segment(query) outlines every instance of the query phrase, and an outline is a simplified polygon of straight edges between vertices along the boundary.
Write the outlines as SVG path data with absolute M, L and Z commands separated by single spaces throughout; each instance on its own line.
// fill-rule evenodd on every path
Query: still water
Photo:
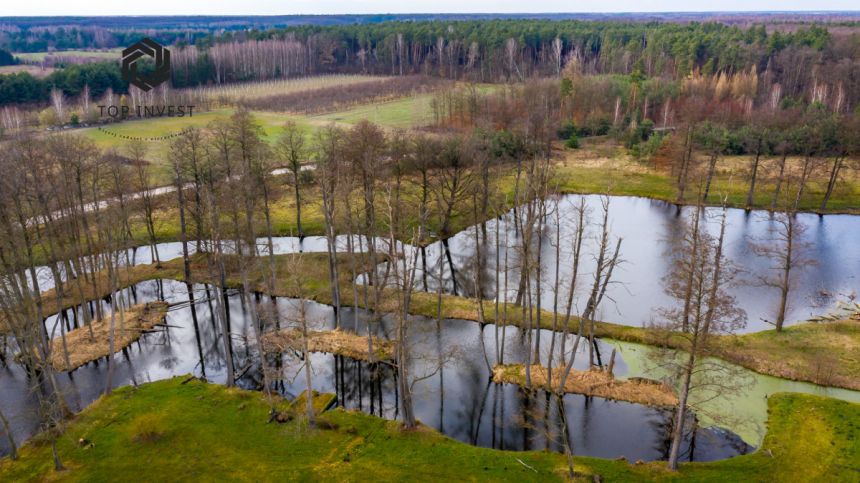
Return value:
M 529 398 L 517 386 L 491 384 L 488 363 L 493 364 L 495 326 L 459 320 L 445 320 L 439 325 L 434 320 L 416 319 L 411 332 L 412 374 L 421 380 L 415 384 L 415 411 L 420 421 L 464 442 L 483 446 L 517 450 L 522 449 L 561 448 L 561 414 L 555 400 L 544 395 Z M 142 383 L 191 373 L 222 384 L 225 379 L 224 353 L 209 297 L 216 292 L 203 284 L 193 286 L 194 304 L 190 303 L 186 284 L 173 281 L 148 281 L 131 288 L 126 295 L 135 303 L 163 299 L 172 304 L 165 329 L 144 335 L 138 342 L 114 356 L 114 386 Z M 562 410 L 569 429 L 568 435 L 577 454 L 647 460 L 666 458 L 671 412 L 639 405 L 569 394 L 563 398 Z M 394 372 L 383 365 L 374 365 L 328 354 L 312 354 L 313 384 L 316 390 L 337 393 L 339 405 L 390 418 L 397 417 L 399 411 Z M 238 293 L 231 293 L 228 300 L 235 364 L 240 386 L 250 389 L 263 389 L 261 362 L 256 349 L 254 327 Z M 16 440 L 22 441 L 37 429 L 37 418 L 25 375 L 16 365 L 0 367 L 0 405 L 13 423 Z M 719 459 L 748 451 L 752 448 L 732 433 L 714 428 L 700 428 L 688 436 L 685 448 L 686 458 L 701 461 Z M 106 358 L 59 376 L 69 403 L 75 411 L 86 406 L 104 390 L 107 369 Z M 266 359 L 270 368 L 276 368 L 280 378 L 271 385 L 282 395 L 292 398 L 304 390 L 301 356 L 297 353 L 286 353 Z M 263 310 L 276 311 L 282 327 L 294 324 L 299 300 L 260 298 Z M 525 358 L 525 332 L 508 327 L 504 332 L 506 362 L 522 362 Z M 316 328 L 334 328 L 333 307 L 305 301 L 310 323 Z M 367 313 L 344 309 L 342 315 L 345 328 L 366 335 Z M 391 333 L 391 321 L 384 319 L 372 329 L 381 338 Z M 623 377 L 629 370 L 622 357 L 616 363 L 616 374 Z M 539 331 L 543 347 L 549 347 L 549 332 Z M 577 366 L 581 368 L 588 355 L 580 353 Z M 600 343 L 603 351 L 612 350 L 607 344 Z
M 561 409 L 553 399 L 527 397 L 518 387 L 490 383 L 488 364 L 494 363 L 495 326 L 456 320 L 437 322 L 418 319 L 412 332 L 413 374 L 423 378 L 415 384 L 415 410 L 420 420 L 446 434 L 472 444 L 505 449 L 558 448 L 561 440 L 560 421 L 564 419 L 576 454 L 649 460 L 666 458 L 670 414 L 654 408 L 575 395 L 564 396 Z M 192 305 L 186 285 L 171 281 L 149 281 L 128 289 L 134 303 L 163 299 L 173 303 L 166 329 L 145 335 L 126 350 L 115 355 L 114 386 L 135 384 L 191 373 L 219 383 L 225 380 L 224 353 L 212 314 L 211 288 L 194 285 Z M 691 210 L 644 198 L 610 197 L 610 224 L 612 239 L 622 238 L 621 265 L 615 272 L 600 319 L 639 327 L 655 319 L 657 309 L 674 303 L 663 292 L 660 280 L 670 271 L 672 243 L 679 237 L 683 216 Z M 839 300 L 851 300 L 860 286 L 860 216 L 799 214 L 798 219 L 806 228 L 801 244 L 804 258 L 815 262 L 798 269 L 787 320 L 796 321 L 831 311 Z M 514 300 L 517 277 L 513 217 L 510 213 L 486 224 L 487 239 L 482 263 L 475 263 L 475 229 L 464 230 L 446 242 L 431 244 L 416 255 L 426 273 L 417 275 L 418 289 L 474 294 L 474 269 L 481 267 L 486 282 L 495 280 L 495 232 L 499 232 L 499 260 L 508 257 L 509 292 L 496 295 L 494 283 L 485 283 L 483 297 Z M 740 413 L 752 426 L 720 422 L 732 432 L 714 427 L 715 420 L 702 416 L 700 429 L 687 437 L 685 456 L 702 462 L 742 453 L 759 444 L 766 412 L 766 395 L 780 391 L 820 393 L 857 401 L 860 393 L 830 389 L 748 373 L 755 382 L 736 404 L 723 397 L 715 407 L 724 414 Z M 767 213 L 730 209 L 727 216 L 726 256 L 743 270 L 738 283 L 730 289 L 747 315 L 746 332 L 768 329 L 777 304 L 777 292 L 757 282 L 771 272 L 773 262 L 753 252 L 755 243 L 767 243 L 773 223 Z M 339 405 L 393 418 L 399 414 L 393 373 L 386 368 L 326 354 L 313 354 L 314 389 L 337 393 Z M 553 214 L 544 225 L 541 257 L 544 265 L 543 307 L 552 307 L 552 282 L 556 262 L 556 229 L 560 229 L 560 263 L 562 280 L 569 272 L 576 207 L 583 198 L 590 212 L 581 267 L 582 280 L 588 280 L 594 267 L 601 204 L 598 196 L 568 195 L 558 201 L 558 222 Z M 36 432 L 37 420 L 26 378 L 18 366 L 0 364 L 0 407 L 11 420 L 18 442 Z M 240 386 L 261 389 L 261 360 L 254 347 L 255 337 L 240 296 L 234 293 L 228 297 L 234 356 Z M 82 409 L 105 389 L 106 359 L 59 376 L 72 409 Z M 285 354 L 267 362 L 282 376 L 274 385 L 284 396 L 294 396 L 304 389 L 299 373 L 302 362 L 297 354 Z M 660 377 L 643 363 L 645 348 L 616 344 L 621 350 L 616 375 Z M 327 243 L 323 237 L 279 237 L 274 240 L 276 253 L 325 252 Z M 525 334 L 510 328 L 505 333 L 506 362 L 524 361 Z M 332 307 L 304 302 L 315 326 L 330 329 L 335 324 Z M 277 308 L 282 325 L 289 325 L 299 301 L 267 298 L 261 302 Z M 366 314 L 343 309 L 343 322 L 362 334 L 366 329 Z M 161 260 L 181 257 L 180 243 L 158 244 Z M 129 260 L 136 264 L 152 262 L 148 247 L 129 250 Z M 42 291 L 54 286 L 48 269 L 38 271 Z M 386 319 L 373 331 L 384 338 L 389 324 Z M 584 288 L 575 298 L 574 314 L 582 308 Z M 338 237 L 338 250 L 346 250 L 346 237 Z M 366 247 L 366 240 L 353 240 L 358 248 Z M 601 352 L 609 353 L 609 344 L 601 342 Z M 548 340 L 550 333 L 541 330 L 539 336 Z M 401 246 L 409 255 L 417 248 Z M 45 322 L 53 327 L 54 317 Z
M 683 220 L 694 208 L 679 208 L 671 203 L 643 198 L 610 196 L 609 219 L 612 250 L 617 239 L 622 238 L 620 257 L 623 261 L 615 271 L 598 319 L 630 326 L 642 326 L 659 321 L 657 309 L 673 307 L 676 302 L 664 293 L 662 281 L 671 269 L 673 246 L 683 234 Z M 860 288 L 860 216 L 797 214 L 798 221 L 805 231 L 796 244 L 798 256 L 810 262 L 795 269 L 787 316 L 788 324 L 833 311 L 838 302 L 857 300 Z M 767 212 L 728 209 L 724 255 L 741 271 L 729 291 L 747 315 L 747 324 L 740 332 L 753 332 L 774 328 L 767 321 L 775 318 L 779 300 L 779 290 L 762 285 L 762 279 L 776 275 L 775 262 L 754 252 L 754 245 L 772 243 L 772 231 L 777 226 Z M 602 215 L 600 195 L 566 195 L 558 200 L 558 222 L 552 212 L 544 224 L 541 251 L 543 278 L 542 307 L 553 307 L 553 286 L 556 263 L 560 261 L 561 279 L 566 281 L 572 272 L 572 258 L 578 205 L 584 198 L 588 215 L 574 313 L 580 312 L 584 307 L 596 263 Z M 427 280 L 418 275 L 418 288 L 434 290 L 441 270 L 444 291 L 462 295 L 475 293 L 475 231 L 472 227 L 448 239 L 449 260 L 442 242 L 425 249 Z M 508 291 L 500 290 L 501 299 L 515 300 L 519 277 L 513 213 L 509 211 L 504 217 L 486 223 L 487 240 L 483 245 L 483 297 L 495 299 L 496 253 L 496 234 L 498 230 L 500 248 L 498 256 L 503 273 L 505 255 L 508 259 Z M 707 229 L 717 236 L 719 208 L 707 208 Z M 556 231 L 560 231 L 560 257 L 556 257 Z M 562 282 L 564 295 L 568 286 Z M 560 306 L 567 302 L 562 295 Z
M 621 237 L 621 263 L 615 271 L 599 319 L 625 325 L 642 326 L 656 320 L 657 309 L 670 307 L 675 303 L 663 291 L 662 281 L 671 268 L 673 246 L 681 235 L 683 219 L 693 208 L 645 198 L 612 196 L 609 220 L 612 244 Z M 831 312 L 839 302 L 857 300 L 860 284 L 860 215 L 823 215 L 801 213 L 796 216 L 805 231 L 796 244 L 800 257 L 809 262 L 795 270 L 787 315 L 788 324 Z M 491 300 L 497 297 L 494 284 L 496 269 L 496 233 L 498 228 L 499 261 L 503 274 L 505 254 L 508 259 L 508 292 L 500 290 L 502 298 L 515 301 L 518 281 L 516 238 L 512 211 L 485 224 L 487 238 L 482 251 L 482 264 L 476 263 L 475 228 L 469 228 L 442 242 L 433 243 L 422 250 L 399 244 L 396 250 L 411 254 L 418 250 L 419 273 L 416 278 L 416 289 L 435 291 L 440 282 L 444 291 L 464 295 L 475 295 L 475 267 L 482 266 L 484 285 L 481 295 Z M 747 323 L 741 332 L 753 332 L 773 328 L 767 321 L 775 319 L 779 295 L 777 290 L 763 285 L 761 279 L 775 276 L 774 261 L 754 252 L 754 245 L 770 243 L 775 225 L 768 212 L 728 209 L 724 254 L 741 271 L 730 292 L 747 315 Z M 574 314 L 582 310 L 596 260 L 601 215 L 600 195 L 565 195 L 558 200 L 558 219 L 551 213 L 543 226 L 541 253 L 543 272 L 543 307 L 552 307 L 554 274 L 556 258 L 560 259 L 562 286 L 570 275 L 578 204 L 585 199 L 588 218 L 581 260 L 579 288 L 574 301 Z M 326 252 L 327 244 L 325 237 L 309 236 L 300 240 L 296 237 L 273 237 L 274 253 Z M 181 242 L 157 244 L 161 261 L 182 257 Z M 148 246 L 127 251 L 132 264 L 152 264 L 153 258 Z M 38 276 L 41 290 L 54 287 L 48 268 L 41 267 Z M 709 230 L 716 235 L 718 208 L 707 208 Z M 356 251 L 367 249 L 367 240 L 355 236 L 352 245 Z M 346 252 L 348 236 L 338 236 L 336 249 Z M 267 240 L 261 237 L 257 242 L 262 254 L 268 253 Z M 376 240 L 375 247 L 383 252 L 388 250 L 386 240 Z M 556 257 L 556 229 L 560 229 L 560 257 Z

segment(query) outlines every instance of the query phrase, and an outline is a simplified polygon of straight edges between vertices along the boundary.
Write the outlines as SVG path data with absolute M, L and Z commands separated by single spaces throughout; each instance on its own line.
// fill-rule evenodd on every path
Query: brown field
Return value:
M 49 67 L 43 67 L 35 65 L 21 64 L 17 65 L 0 66 L 0 75 L 19 73 L 26 72 L 38 78 L 45 77 L 53 72 L 56 69 Z

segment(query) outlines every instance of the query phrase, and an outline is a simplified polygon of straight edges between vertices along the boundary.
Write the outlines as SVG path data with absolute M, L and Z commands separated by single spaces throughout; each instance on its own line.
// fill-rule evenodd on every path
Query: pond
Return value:
M 612 196 L 610 200 L 609 224 L 613 247 L 616 238 L 622 238 L 620 257 L 624 262 L 616 269 L 597 319 L 632 326 L 644 326 L 657 319 L 657 309 L 674 307 L 676 302 L 665 294 L 661 282 L 671 269 L 673 244 L 682 236 L 682 220 L 693 208 L 645 198 Z M 856 300 L 860 282 L 860 215 L 823 215 L 800 213 L 796 218 L 806 231 L 796 242 L 798 256 L 811 262 L 795 270 L 786 323 L 801 321 L 833 311 L 840 301 Z M 738 306 L 746 311 L 747 323 L 741 332 L 753 332 L 774 328 L 766 321 L 775 319 L 779 298 L 779 290 L 762 285 L 761 278 L 775 275 L 774 262 L 754 252 L 753 245 L 768 243 L 775 224 L 768 212 L 728 209 L 724 254 L 740 271 L 735 284 L 728 291 L 735 296 Z M 553 284 L 556 264 L 560 258 L 561 278 L 566 280 L 572 272 L 573 239 L 576 226 L 576 208 L 583 198 L 590 216 L 583 245 L 577 294 L 574 301 L 574 313 L 581 312 L 585 303 L 596 263 L 601 215 L 601 197 L 596 195 L 565 195 L 558 201 L 559 223 L 552 214 L 544 225 L 541 252 L 543 271 L 542 307 L 553 307 Z M 469 296 L 475 294 L 475 231 L 472 227 L 447 240 L 450 261 L 442 243 L 431 244 L 418 259 L 424 261 L 428 277 L 418 276 L 417 288 L 435 290 L 441 263 L 443 287 L 446 292 Z M 496 234 L 498 228 L 500 249 L 498 258 L 503 269 L 506 254 L 508 259 L 508 291 L 500 299 L 515 300 L 519 276 L 513 214 L 509 212 L 502 217 L 486 223 L 487 242 L 483 246 L 483 298 L 495 300 Z M 708 216 L 707 229 L 716 236 L 719 228 L 716 216 Z M 556 257 L 556 227 L 561 229 L 560 257 Z M 708 215 L 718 215 L 719 208 L 706 208 Z M 561 296 L 560 308 L 567 301 Z
M 432 321 L 417 318 L 411 333 L 414 373 L 422 378 L 415 385 L 415 411 L 422 422 L 469 444 L 508 449 L 558 449 L 564 420 L 576 454 L 649 460 L 666 458 L 671 418 L 669 412 L 640 405 L 574 395 L 564 396 L 562 405 L 544 395 L 528 397 L 517 386 L 490 383 L 488 364 L 493 364 L 495 326 L 459 320 Z M 194 285 L 192 305 L 186 285 L 173 281 L 147 281 L 127 290 L 134 303 L 164 299 L 174 304 L 168 316 L 169 328 L 145 336 L 115 357 L 114 386 L 141 383 L 189 373 L 222 383 L 225 379 L 224 355 L 208 294 L 216 293 L 207 285 Z M 623 238 L 622 259 L 599 319 L 639 327 L 655 319 L 656 309 L 673 305 L 659 282 L 670 269 L 672 241 L 678 237 L 682 216 L 691 209 L 643 198 L 610 197 L 611 236 Z M 860 216 L 799 214 L 798 219 L 805 227 L 804 256 L 816 262 L 798 270 L 787 320 L 796 321 L 831 311 L 838 300 L 854 297 L 860 273 Z M 699 417 L 698 429 L 685 440 L 685 458 L 703 462 L 743 453 L 760 444 L 766 417 L 766 396 L 775 392 L 791 391 L 819 394 L 860 402 L 860 393 L 783 380 L 744 371 L 750 382 L 739 394 L 712 400 Z M 753 252 L 752 245 L 766 240 L 772 223 L 767 213 L 729 209 L 725 256 L 743 269 L 742 282 L 730 288 L 747 315 L 746 331 L 769 329 L 777 301 L 776 291 L 756 283 L 756 278 L 768 273 L 772 263 Z M 393 374 L 389 368 L 326 354 L 311 355 L 314 389 L 337 393 L 339 405 L 391 418 L 399 414 Z M 475 232 L 473 228 L 419 250 L 418 259 L 427 271 L 416 278 L 417 289 L 474 295 Z M 560 223 L 545 224 L 541 255 L 544 266 L 543 307 L 552 307 L 551 282 L 556 261 L 555 229 L 560 228 L 562 278 L 569 271 L 575 208 L 582 198 L 592 212 L 582 260 L 582 278 L 587 281 L 593 269 L 600 201 L 598 196 L 568 195 L 559 200 Z M 232 291 L 229 297 L 231 332 L 239 385 L 251 389 L 262 389 L 261 361 L 253 343 L 255 337 L 240 296 Z M 17 365 L 0 366 L 0 406 L 12 422 L 18 442 L 36 432 L 37 420 L 25 375 Z M 512 214 L 485 223 L 488 237 L 482 265 L 487 282 L 495 279 L 495 232 L 500 232 L 500 260 L 508 253 L 510 290 L 500 296 L 513 301 L 517 277 Z M 77 411 L 92 402 L 105 388 L 106 364 L 105 358 L 59 377 L 70 405 Z M 615 372 L 620 377 L 662 377 L 648 362 L 648 347 L 611 341 L 600 341 L 601 353 L 619 349 Z M 283 375 L 275 389 L 291 398 L 304 390 L 299 354 L 285 354 L 267 362 Z M 325 252 L 327 244 L 323 237 L 275 237 L 275 253 Z M 525 358 L 525 331 L 508 328 L 505 332 L 506 362 L 522 362 Z M 332 307 L 304 301 L 313 325 L 322 328 L 334 327 Z M 295 319 L 297 300 L 264 298 L 260 303 L 275 304 L 284 322 Z M 360 334 L 365 332 L 367 314 L 344 308 L 342 321 Z M 181 243 L 159 243 L 159 254 L 164 261 L 181 257 Z M 129 250 L 129 259 L 138 264 L 152 262 L 149 247 Z M 54 286 L 45 267 L 38 272 L 42 291 Z M 481 289 L 485 299 L 497 298 L 492 283 Z M 382 337 L 391 327 L 386 318 L 374 331 Z M 584 301 L 581 289 L 575 298 L 575 313 Z M 539 331 L 544 349 L 548 347 L 549 332 Z M 338 250 L 345 251 L 346 237 L 338 237 Z M 5 443 L 0 437 L 0 453 L 6 452 Z M 54 316 L 45 322 L 50 329 Z
M 665 294 L 661 282 L 671 268 L 671 248 L 681 234 L 682 219 L 694 208 L 677 206 L 667 202 L 637 197 L 611 196 L 609 221 L 612 239 L 622 238 L 621 257 L 623 261 L 614 274 L 598 319 L 625 325 L 642 326 L 656 320 L 657 309 L 673 306 L 674 301 Z M 796 269 L 787 315 L 787 324 L 834 311 L 838 302 L 857 299 L 860 281 L 860 215 L 821 215 L 802 213 L 796 216 L 806 230 L 797 244 L 801 257 L 812 262 Z M 747 324 L 740 332 L 752 332 L 774 328 L 766 321 L 775 319 L 779 296 L 778 290 L 762 285 L 760 278 L 774 275 L 773 262 L 753 251 L 754 244 L 768 243 L 774 223 L 767 211 L 728 209 L 725 254 L 742 272 L 730 292 L 747 315 Z M 543 307 L 552 307 L 553 297 L 552 284 L 556 262 L 556 225 L 561 228 L 561 279 L 569 278 L 577 206 L 583 198 L 590 214 L 581 260 L 579 289 L 574 300 L 574 314 L 582 309 L 596 257 L 599 226 L 600 195 L 564 195 L 559 200 L 559 224 L 551 215 L 544 226 L 541 257 L 543 269 Z M 474 295 L 475 229 L 470 227 L 443 242 L 430 243 L 417 257 L 420 269 L 416 279 L 416 289 L 436 291 L 440 280 L 444 292 L 465 295 Z M 494 284 L 496 268 L 495 234 L 498 225 L 501 265 L 507 253 L 509 288 L 501 297 L 515 301 L 518 278 L 512 211 L 486 223 L 487 242 L 483 249 L 483 297 L 491 300 L 497 297 Z M 275 254 L 325 252 L 328 244 L 323 236 L 309 236 L 302 239 L 295 237 L 273 237 Z M 158 243 L 160 260 L 167 261 L 182 257 L 181 242 Z M 149 247 L 140 247 L 128 251 L 129 260 L 136 264 L 153 263 Z M 48 268 L 39 267 L 40 289 L 46 290 L 54 286 Z M 338 251 L 347 250 L 347 236 L 337 236 Z M 355 236 L 353 246 L 358 250 L 367 246 L 366 239 Z M 718 228 L 715 217 L 710 217 L 706 227 L 715 234 Z M 262 253 L 267 253 L 267 240 L 261 237 L 257 241 Z M 378 250 L 386 251 L 386 240 L 377 240 Z M 411 254 L 415 248 L 405 245 L 397 248 Z M 717 214 L 718 208 L 706 208 L 708 214 Z M 193 253 L 195 243 L 188 243 Z
M 434 320 L 416 319 L 410 334 L 413 374 L 420 380 L 414 385 L 416 414 L 422 422 L 466 443 L 505 449 L 560 449 L 562 416 L 567 424 L 569 437 L 577 454 L 611 458 L 623 456 L 631 460 L 663 459 L 667 456 L 671 411 L 593 397 L 566 395 L 561 406 L 544 394 L 530 397 L 516 386 L 491 383 L 488 362 L 492 359 L 495 327 L 462 320 L 445 320 L 438 326 Z M 190 303 L 186 284 L 159 280 L 140 283 L 125 293 L 135 304 L 163 298 L 172 304 L 165 329 L 146 335 L 114 357 L 114 387 L 145 382 L 191 373 L 222 384 L 225 379 L 224 353 L 208 294 L 215 295 L 213 288 L 198 284 L 193 287 L 194 304 Z M 400 410 L 393 370 L 382 364 L 370 364 L 319 352 L 311 356 L 314 390 L 337 393 L 339 405 L 394 419 Z M 235 366 L 240 378 L 237 385 L 250 389 L 263 389 L 261 362 L 254 343 L 255 335 L 240 294 L 233 292 L 228 297 Z M 18 366 L 13 365 L 0 370 L 0 405 L 12 422 L 18 442 L 35 433 L 37 426 L 33 397 L 28 391 L 26 377 Z M 687 460 L 704 461 L 723 458 L 749 451 L 752 447 L 727 430 L 701 427 L 688 436 L 684 450 Z M 106 358 L 58 376 L 72 410 L 84 408 L 104 391 L 107 369 Z M 284 396 L 293 397 L 304 391 L 303 362 L 296 352 L 268 358 L 269 367 L 276 367 L 281 378 L 271 386 Z M 525 332 L 509 327 L 505 331 L 506 362 L 522 362 L 525 357 Z M 334 328 L 333 307 L 305 301 L 309 322 L 316 328 Z M 299 300 L 264 298 L 259 302 L 277 309 L 283 325 L 296 318 Z M 358 333 L 366 334 L 366 313 L 343 309 L 342 316 L 347 329 L 358 323 Z M 372 331 L 383 338 L 391 329 L 391 321 L 384 319 Z M 616 363 L 616 373 L 622 378 L 629 370 L 622 356 Z M 549 332 L 540 331 L 544 347 L 549 347 Z M 576 367 L 582 368 L 587 358 L 581 353 Z M 611 348 L 601 342 L 603 351 Z

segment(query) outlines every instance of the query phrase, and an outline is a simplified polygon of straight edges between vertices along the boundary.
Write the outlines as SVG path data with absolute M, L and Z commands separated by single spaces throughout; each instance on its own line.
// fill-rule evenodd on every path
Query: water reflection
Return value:
M 560 406 L 544 393 L 528 394 L 516 386 L 491 384 L 488 364 L 494 356 L 495 326 L 459 320 L 436 321 L 416 319 L 410 334 L 412 359 L 411 373 L 420 380 L 414 384 L 415 412 L 421 421 L 458 440 L 481 446 L 508 449 L 560 449 L 558 435 L 564 432 L 558 425 L 563 411 L 568 435 L 576 454 L 649 460 L 665 458 L 671 418 L 666 411 L 639 405 L 573 395 L 564 396 Z M 181 282 L 156 280 L 141 283 L 121 293 L 135 304 L 162 298 L 171 304 L 165 327 L 144 337 L 113 357 L 115 386 L 133 385 L 189 373 L 223 384 L 226 376 L 225 357 L 213 301 L 217 291 L 205 285 L 188 286 Z M 336 393 L 339 405 L 394 419 L 399 415 L 396 375 L 390 367 L 382 363 L 371 364 L 329 354 L 311 353 L 314 390 Z M 262 390 L 264 382 L 251 316 L 239 293 L 229 291 L 227 299 L 233 356 L 240 387 Z M 27 390 L 26 375 L 13 364 L 0 370 L 0 403 L 13 424 L 16 440 L 21 441 L 37 429 L 35 406 Z M 106 358 L 59 376 L 67 400 L 74 410 L 80 410 L 101 394 L 106 378 Z M 280 298 L 258 297 L 262 310 L 277 313 L 279 317 L 265 317 L 269 329 L 276 318 L 282 326 L 294 324 L 299 304 L 303 304 L 312 328 L 334 328 L 333 308 L 312 302 Z M 698 461 L 723 458 L 747 451 L 749 447 L 732 434 L 710 429 L 700 429 L 688 436 L 689 457 Z M 300 373 L 304 363 L 299 352 L 288 352 L 267 358 L 267 365 L 276 370 L 277 378 L 269 380 L 272 388 L 284 396 L 294 397 L 304 390 L 305 382 Z M 509 328 L 505 332 L 505 361 L 516 362 L 525 360 L 526 331 Z M 346 308 L 342 319 L 349 329 L 366 336 L 368 314 Z M 374 335 L 387 338 L 394 328 L 391 319 L 383 317 L 381 323 L 370 326 Z M 550 333 L 541 330 L 534 335 L 542 339 L 544 361 L 548 356 Z M 80 307 L 60 315 L 73 329 Z M 628 371 L 624 360 L 617 361 L 616 373 L 623 376 Z
M 680 234 L 682 215 L 693 208 L 681 208 L 666 202 L 644 198 L 613 196 L 610 202 L 611 237 L 624 239 L 622 254 L 624 261 L 613 274 L 615 282 L 608 288 L 607 301 L 599 318 L 620 324 L 642 326 L 652 320 L 656 308 L 668 306 L 674 303 L 664 293 L 660 281 L 668 272 L 671 261 L 668 251 Z M 860 215 L 820 215 L 798 214 L 799 221 L 807 228 L 802 241 L 810 243 L 805 257 L 817 263 L 796 269 L 796 279 L 787 315 L 788 323 L 829 312 L 837 301 L 856 297 L 860 281 L 860 244 L 854 242 L 860 234 Z M 500 219 L 487 222 L 483 259 L 475 261 L 474 229 L 464 230 L 450 239 L 420 249 L 419 263 L 422 268 L 416 276 L 416 289 L 434 292 L 440 284 L 445 292 L 474 296 L 474 270 L 483 270 L 482 296 L 491 300 L 496 298 L 495 284 L 497 255 L 495 233 L 498 225 L 500 251 L 497 256 L 501 267 L 508 258 L 508 291 L 500 290 L 500 296 L 513 302 L 516 298 L 519 276 L 515 246 L 518 239 L 513 231 L 513 217 L 511 211 Z M 748 314 L 748 322 L 744 331 L 751 332 L 773 328 L 766 321 L 774 318 L 778 300 L 778 291 L 758 285 L 757 278 L 767 274 L 772 262 L 752 252 L 752 244 L 767 239 L 769 228 L 774 227 L 766 212 L 732 209 L 728 210 L 725 255 L 745 271 L 741 278 L 747 282 L 730 289 L 739 304 Z M 570 275 L 575 209 L 582 198 L 595 216 L 599 210 L 599 197 L 595 195 L 568 195 L 560 198 L 561 222 L 561 279 Z M 327 242 L 324 237 L 309 236 L 302 239 L 295 237 L 273 237 L 275 254 L 303 252 L 326 252 Z M 557 263 L 554 244 L 556 228 L 551 220 L 545 225 L 541 256 L 545 274 L 552 274 Z M 595 223 L 584 243 L 580 274 L 587 279 L 594 267 L 597 242 L 594 237 L 598 228 Z M 168 261 L 182 256 L 181 242 L 157 244 L 161 260 Z M 128 260 L 133 264 L 153 263 L 149 247 L 128 250 Z M 53 287 L 53 278 L 48 267 L 39 267 L 38 274 L 40 289 L 45 290 Z M 542 305 L 552 307 L 551 280 L 545 276 Z M 338 251 L 346 251 L 349 237 L 337 237 Z M 257 239 L 259 250 L 265 255 L 268 251 L 266 238 Z M 352 247 L 367 247 L 367 241 L 356 236 Z M 387 240 L 376 240 L 377 249 L 387 252 Z M 575 309 L 585 302 L 583 293 L 577 293 Z M 713 219 L 708 227 L 716 234 L 717 224 Z M 397 246 L 398 250 L 412 250 L 410 246 Z M 189 243 L 190 249 L 194 252 L 197 243 Z
M 681 235 L 683 215 L 693 208 L 681 208 L 666 202 L 643 198 L 611 196 L 609 219 L 612 239 L 623 238 L 622 257 L 624 261 L 613 274 L 614 283 L 609 286 L 600 319 L 626 325 L 642 326 L 651 321 L 657 308 L 670 306 L 674 303 L 663 291 L 661 280 L 670 271 L 670 247 Z M 793 322 L 830 312 L 839 300 L 854 299 L 860 286 L 860 243 L 854 243 L 860 233 L 860 216 L 799 214 L 798 221 L 808 229 L 797 245 L 808 242 L 804 257 L 816 262 L 812 265 L 798 268 L 786 321 Z M 483 270 L 483 297 L 491 300 L 496 298 L 495 281 L 497 259 L 502 269 L 507 256 L 509 291 L 499 290 L 502 299 L 516 300 L 519 277 L 513 215 L 510 211 L 500 219 L 487 222 L 487 238 L 482 247 L 483 260 L 475 261 L 475 229 L 469 229 L 459 233 L 446 242 L 429 245 L 419 258 L 426 272 L 416 277 L 418 289 L 436 290 L 440 278 L 445 292 L 474 296 L 475 269 Z M 729 209 L 725 248 L 726 257 L 743 270 L 741 283 L 729 290 L 749 317 L 744 331 L 751 332 L 774 328 L 764 320 L 774 320 L 779 296 L 777 290 L 761 286 L 759 278 L 768 274 L 773 262 L 753 252 L 751 245 L 769 240 L 768 230 L 775 226 L 766 212 Z M 542 305 L 551 308 L 553 295 L 551 284 L 556 264 L 560 263 L 563 279 L 571 274 L 576 208 L 583 198 L 593 220 L 583 246 L 580 276 L 588 280 L 594 268 L 598 242 L 600 199 L 595 195 L 568 195 L 560 198 L 561 255 L 557 261 L 555 250 L 556 227 L 552 216 L 544 226 L 541 253 L 544 269 Z M 717 217 L 711 217 L 707 227 L 714 235 L 718 232 Z M 588 294 L 577 293 L 574 309 L 582 307 Z M 497 258 L 496 237 L 498 227 L 500 251 Z M 707 208 L 712 213 L 718 208 Z

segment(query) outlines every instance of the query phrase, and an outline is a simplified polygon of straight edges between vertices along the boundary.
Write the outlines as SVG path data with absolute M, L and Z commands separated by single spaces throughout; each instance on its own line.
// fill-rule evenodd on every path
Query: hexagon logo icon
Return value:
M 170 51 L 150 38 L 145 38 L 123 50 L 122 55 L 122 76 L 124 80 L 146 92 L 166 81 L 170 76 Z M 155 65 L 154 71 L 145 75 L 137 71 L 137 60 L 144 56 L 148 56 L 154 59 Z

